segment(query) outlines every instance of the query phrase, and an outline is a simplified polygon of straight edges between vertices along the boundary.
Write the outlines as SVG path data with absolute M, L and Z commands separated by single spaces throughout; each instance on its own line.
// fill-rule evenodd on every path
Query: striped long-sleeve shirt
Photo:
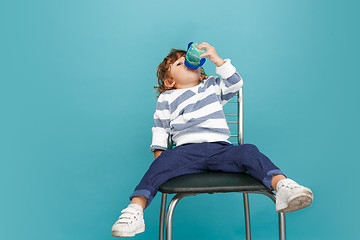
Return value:
M 226 141 L 230 137 L 230 133 L 222 106 L 232 98 L 243 85 L 243 81 L 237 70 L 231 63 L 231 59 L 224 59 L 225 63 L 219 67 L 216 67 L 216 72 L 221 77 L 213 76 L 209 77 L 196 86 L 189 88 L 169 90 L 164 92 L 159 95 L 154 116 L 154 124 L 152 130 L 153 135 L 150 150 L 152 153 L 155 149 L 166 150 L 168 146 L 168 138 L 170 134 L 177 146 L 188 143 L 198 143 L 205 142 Z

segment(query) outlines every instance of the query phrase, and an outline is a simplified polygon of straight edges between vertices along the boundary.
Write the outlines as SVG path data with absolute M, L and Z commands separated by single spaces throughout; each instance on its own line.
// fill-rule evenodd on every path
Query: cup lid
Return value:
M 202 66 L 205 62 L 206 60 L 205 58 L 201 58 L 200 63 L 199 65 L 194 65 L 190 63 L 186 60 L 186 57 L 184 63 L 186 67 L 192 70 L 195 70 Z

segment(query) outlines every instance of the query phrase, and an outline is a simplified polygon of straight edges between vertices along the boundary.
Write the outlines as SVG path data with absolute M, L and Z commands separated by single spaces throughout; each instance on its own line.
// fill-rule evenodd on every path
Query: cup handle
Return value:
M 200 67 L 205 63 L 206 59 L 207 58 L 201 58 L 199 67 Z
M 193 42 L 190 42 L 188 45 L 187 50 L 188 50 Z

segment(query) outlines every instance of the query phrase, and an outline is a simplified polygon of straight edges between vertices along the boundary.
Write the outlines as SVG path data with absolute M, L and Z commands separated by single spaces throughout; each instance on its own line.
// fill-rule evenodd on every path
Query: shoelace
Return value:
M 118 223 L 132 223 L 132 220 L 137 218 L 138 215 L 140 215 L 139 211 L 133 208 L 129 207 L 128 207 L 124 209 L 120 212 L 122 213 L 119 218 L 117 222 Z

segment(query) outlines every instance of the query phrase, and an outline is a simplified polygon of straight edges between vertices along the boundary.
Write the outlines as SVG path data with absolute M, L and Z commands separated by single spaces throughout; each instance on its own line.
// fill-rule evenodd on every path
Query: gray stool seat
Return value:
M 210 172 L 196 173 L 192 174 L 188 174 L 176 177 L 169 180 L 161 185 L 159 189 L 160 192 L 169 194 L 180 193 L 213 193 L 224 192 L 222 193 L 231 192 L 248 192 L 271 191 L 262 183 L 256 179 L 252 177 L 247 173 L 238 173 L 218 172 L 212 171 Z

